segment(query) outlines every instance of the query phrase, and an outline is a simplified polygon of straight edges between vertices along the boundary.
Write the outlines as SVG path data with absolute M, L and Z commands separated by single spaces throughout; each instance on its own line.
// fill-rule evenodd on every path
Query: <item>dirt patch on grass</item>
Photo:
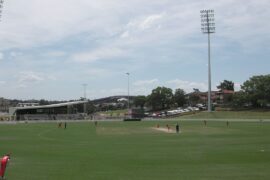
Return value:
M 170 128 L 171 129 L 166 128 L 158 127 L 160 128 L 154 127 L 152 129 L 166 133 L 176 133 L 176 131 L 175 130 Z

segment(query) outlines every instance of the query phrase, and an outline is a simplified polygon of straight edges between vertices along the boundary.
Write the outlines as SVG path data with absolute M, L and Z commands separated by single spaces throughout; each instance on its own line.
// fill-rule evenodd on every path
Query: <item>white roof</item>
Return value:
M 89 101 L 75 101 L 73 102 L 69 102 L 63 103 L 53 104 L 47 105 L 33 106 L 19 107 L 15 107 L 16 110 L 29 109 L 34 109 L 49 108 L 60 107 L 64 106 L 73 105 L 86 103 Z
M 117 100 L 118 102 L 123 101 L 127 101 L 129 100 L 125 98 L 121 98 Z

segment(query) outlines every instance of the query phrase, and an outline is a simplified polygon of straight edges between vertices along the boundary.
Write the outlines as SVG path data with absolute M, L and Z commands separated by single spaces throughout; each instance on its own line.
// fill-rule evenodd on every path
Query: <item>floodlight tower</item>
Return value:
M 215 23 L 214 14 L 214 10 L 202 10 L 200 11 L 201 15 L 201 29 L 202 33 L 207 34 L 208 34 L 208 112 L 211 112 L 211 64 L 210 43 L 210 35 L 211 33 L 215 33 Z

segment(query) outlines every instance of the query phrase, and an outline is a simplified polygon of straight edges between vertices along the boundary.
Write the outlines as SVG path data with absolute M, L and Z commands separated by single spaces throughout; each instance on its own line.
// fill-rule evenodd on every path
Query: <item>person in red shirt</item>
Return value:
M 8 154 L 6 155 L 3 157 L 2 156 L 1 163 L 0 174 L 1 180 L 4 179 L 4 176 L 7 165 L 10 159 L 10 155 Z

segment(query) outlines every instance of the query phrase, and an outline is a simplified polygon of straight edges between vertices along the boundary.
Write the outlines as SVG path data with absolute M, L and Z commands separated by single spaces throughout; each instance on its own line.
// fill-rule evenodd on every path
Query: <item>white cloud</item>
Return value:
M 47 75 L 47 79 L 50 80 L 54 81 L 58 79 L 53 75 Z
M 139 29 L 144 30 L 148 29 L 154 26 L 155 24 L 158 28 L 159 27 L 158 23 L 160 19 L 162 19 L 165 15 L 165 13 L 160 13 L 162 14 L 155 14 L 148 16 L 144 19 L 143 20 L 143 21 L 138 23 L 137 25 Z
M 128 93 L 128 89 L 126 88 L 112 88 L 108 89 L 99 89 L 101 90 L 96 89 L 92 89 L 88 91 L 87 92 L 88 95 L 90 99 L 94 99 L 111 96 L 118 95 L 127 95 Z M 133 96 L 134 95 L 149 95 L 151 92 L 153 88 L 154 87 L 146 86 L 136 86 L 134 87 L 130 87 L 130 89 L 129 94 Z
M 153 89 L 160 85 L 160 81 L 157 79 L 152 79 L 148 80 L 141 80 L 137 81 L 132 84 L 135 87 L 133 88 L 132 89 L 132 94 L 135 95 L 149 95 Z
M 145 86 L 147 87 L 139 86 L 135 88 L 134 88 L 132 92 L 132 95 L 143 95 L 147 96 L 147 95 L 151 94 L 152 90 L 157 87 L 151 87 L 147 86 L 149 87 Z
M 241 84 L 239 83 L 234 83 L 234 90 L 237 91 L 241 90 Z
M 135 86 L 147 86 L 151 85 L 151 86 L 158 83 L 160 81 L 157 79 L 153 79 L 151 80 L 143 80 L 137 81 L 132 84 Z
M 20 72 L 18 82 L 23 83 L 32 83 L 39 82 L 44 80 L 44 78 L 39 75 L 38 74 L 34 72 L 29 71 L 27 72 Z
M 68 54 L 66 52 L 62 51 L 51 51 L 44 54 L 46 56 L 59 57 L 65 56 Z
M 72 55 L 71 59 L 74 61 L 79 62 L 93 62 L 99 60 L 109 59 L 124 56 L 126 52 L 123 49 L 111 47 L 101 47 L 103 48 L 98 48 L 93 50 L 89 52 L 80 52 L 73 55 Z
M 96 99 L 106 97 L 118 95 L 127 95 L 127 89 L 119 88 L 113 88 L 111 89 L 102 89 L 96 90 L 98 89 L 92 89 L 87 91 L 87 97 L 89 97 L 91 99 Z M 129 95 L 134 95 L 132 94 L 131 94 Z
M 24 84 L 18 84 L 19 85 L 15 88 L 21 89 L 22 88 L 27 88 L 28 86 Z
M 5 85 L 6 83 L 6 81 L 0 81 L 0 85 Z
M 46 80 L 57 80 L 55 79 L 57 78 L 52 75 L 44 75 L 43 73 L 39 73 L 30 71 L 23 71 L 25 72 L 20 72 L 17 77 L 19 79 L 17 80 L 20 87 L 28 87 L 28 85 L 33 84 L 39 83 Z
M 150 38 L 146 36 L 148 36 L 152 37 L 153 35 L 158 34 L 160 34 L 155 31 L 159 30 L 164 22 L 163 22 L 166 18 L 166 13 L 157 13 L 159 14 L 154 14 L 137 17 L 131 19 L 123 29 L 123 31 L 120 36 L 122 38 L 131 38 L 129 39 L 133 41 L 134 44 L 139 37 L 139 42 L 143 43 L 147 39 L 149 39 Z
M 37 46 L 41 46 L 50 44 L 71 36 L 86 32 L 94 32 L 97 34 L 103 35 L 110 32 L 113 28 L 109 28 L 117 17 L 111 15 L 115 14 L 113 10 L 110 10 L 110 4 L 114 4 L 104 1 L 99 2 L 82 0 L 75 1 L 71 0 L 29 0 L 27 4 L 22 1 L 5 1 L 5 5 L 2 18 L 0 34 L 1 46 L 4 48 L 29 48 Z
M 122 38 L 127 38 L 131 35 L 130 34 L 128 30 L 124 32 L 119 36 Z
M 159 79 L 164 71 L 166 78 L 173 79 L 181 76 L 170 71 L 177 72 L 176 66 L 181 66 L 183 61 L 183 68 L 179 70 L 185 73 L 192 70 L 196 71 L 204 65 L 193 63 L 207 53 L 207 37 L 200 33 L 200 10 L 206 8 L 215 9 L 217 32 L 213 37 L 213 55 L 217 57 L 217 63 L 226 56 L 229 63 L 234 59 L 234 67 L 239 69 L 245 60 L 250 68 L 255 65 L 257 70 L 261 71 L 267 64 L 270 35 L 270 23 L 268 23 L 270 15 L 270 4 L 269 0 L 256 1 L 252 0 L 203 0 L 199 1 L 193 0 L 127 0 L 101 0 L 97 1 L 81 0 L 35 0 L 21 1 L 12 0 L 5 1 L 0 31 L 0 50 L 8 61 L 2 63 L 1 79 L 10 83 L 10 75 L 30 68 L 33 72 L 22 73 L 17 77 L 24 87 L 33 83 L 43 82 L 42 85 L 47 86 L 45 82 L 51 80 L 56 80 L 55 76 L 49 76 L 41 72 L 46 68 L 47 74 L 56 74 L 63 79 L 63 86 L 68 86 L 70 82 L 64 80 L 72 76 L 72 81 L 87 81 L 88 76 L 80 77 L 85 74 L 95 77 L 108 77 L 107 86 L 113 87 L 113 79 L 117 76 L 117 72 L 126 69 L 150 80 L 135 81 L 133 94 L 149 94 L 153 88 L 162 83 L 152 78 L 150 74 L 160 74 Z M 203 91 L 207 89 L 206 83 L 198 82 L 200 78 L 194 76 L 189 81 L 177 80 L 162 84 L 173 89 L 179 87 L 191 92 L 193 88 L 198 88 Z M 110 59 L 124 59 L 126 60 L 102 63 L 98 61 Z M 242 51 L 256 51 L 256 56 L 248 56 Z M 234 81 L 240 81 L 248 75 L 239 74 Z M 103 95 L 108 94 L 113 92 L 106 90 Z M 102 94 L 100 90 L 96 90 L 96 94 Z M 96 68 L 92 65 L 98 65 L 103 68 Z M 224 76 L 224 72 L 220 71 L 220 76 Z M 69 62 L 83 62 L 86 64 L 74 63 Z M 69 94 L 75 93 L 70 88 Z M 256 64 L 250 63 L 256 60 Z M 171 68 L 166 67 L 169 63 Z M 62 60 L 66 57 L 68 61 Z M 242 61 L 240 65 L 237 61 Z
M 108 76 L 110 73 L 108 70 L 100 68 L 90 68 L 85 72 L 89 77 L 90 78 L 98 78 L 106 76 Z
M 4 57 L 4 54 L 0 52 L 0 59 L 1 61 Z
M 126 38 L 132 38 L 132 43 L 136 42 L 140 44 L 149 43 L 153 43 L 153 41 L 159 41 L 178 38 L 184 38 L 186 34 L 196 34 L 200 33 L 200 23 L 199 10 L 209 6 L 216 9 L 217 21 L 217 28 L 218 36 L 224 36 L 228 38 L 234 38 L 239 42 L 248 39 L 246 36 L 252 36 L 253 41 L 255 35 L 262 34 L 269 37 L 269 25 L 265 21 L 270 13 L 266 10 L 270 3 L 266 0 L 255 1 L 247 0 L 243 1 L 219 0 L 210 3 L 206 0 L 200 1 L 184 1 L 180 3 L 177 1 L 171 1 L 151 0 L 144 2 L 141 0 L 128 0 L 130 1 L 116 0 L 109 1 L 105 0 L 95 1 L 80 0 L 76 1 L 68 0 L 29 0 L 27 4 L 19 1 L 6 1 L 3 13 L 3 22 L 1 22 L 0 37 L 1 46 L 6 49 L 15 47 L 24 48 L 47 45 L 82 33 L 99 38 L 106 39 L 118 34 L 124 41 L 120 41 L 119 44 L 126 44 Z M 114 44 L 116 40 L 111 38 L 110 43 Z M 253 28 L 252 23 L 256 23 L 256 28 Z M 99 46 L 103 47 L 104 43 Z M 245 1 L 245 6 L 242 5 Z
M 141 31 L 156 27 L 159 27 L 160 24 L 162 19 L 165 18 L 166 14 L 166 13 L 163 12 L 163 13 L 147 15 L 148 16 L 139 17 L 130 21 L 126 26 L 127 29 L 134 31 Z
M 200 27 L 199 10 L 207 7 L 216 9 L 217 21 L 217 29 L 218 33 L 231 37 L 238 37 L 245 38 L 241 34 L 251 32 L 249 35 L 257 35 L 257 32 L 268 34 L 269 25 L 265 21 L 269 15 L 268 9 L 269 5 L 269 0 L 263 0 L 258 1 L 250 0 L 241 0 L 237 1 L 229 0 L 218 0 L 214 2 L 205 0 L 201 1 L 176 1 L 150 0 L 146 2 L 141 0 L 131 0 L 127 1 L 121 0 L 113 0 L 109 1 L 105 0 L 94 1 L 82 0 L 72 1 L 74 0 L 27 0 L 28 4 L 21 1 L 5 1 L 5 5 L 1 24 L 0 35 L 1 46 L 5 48 L 18 47 L 23 48 L 50 44 L 71 36 L 86 32 L 90 34 L 94 34 L 100 37 L 107 37 L 119 33 L 124 26 L 125 22 L 129 22 L 122 33 L 122 37 L 127 37 L 136 31 L 144 31 L 144 30 L 164 28 L 159 34 L 174 36 L 178 37 L 200 31 Z M 252 23 L 256 24 L 256 28 L 252 28 Z
M 108 91 L 109 92 L 111 93 L 109 94 L 116 95 L 127 95 L 127 89 L 118 88 L 114 88 Z
M 176 80 L 171 80 L 166 83 L 173 86 L 173 89 L 179 88 L 183 89 L 187 92 L 192 92 L 194 87 L 195 88 L 196 88 L 200 90 L 201 91 L 206 91 L 208 87 L 206 83 L 193 82 L 180 80 L 178 79 L 174 79 Z
M 19 56 L 23 54 L 21 52 L 11 51 L 10 54 L 11 57 L 14 58 Z

